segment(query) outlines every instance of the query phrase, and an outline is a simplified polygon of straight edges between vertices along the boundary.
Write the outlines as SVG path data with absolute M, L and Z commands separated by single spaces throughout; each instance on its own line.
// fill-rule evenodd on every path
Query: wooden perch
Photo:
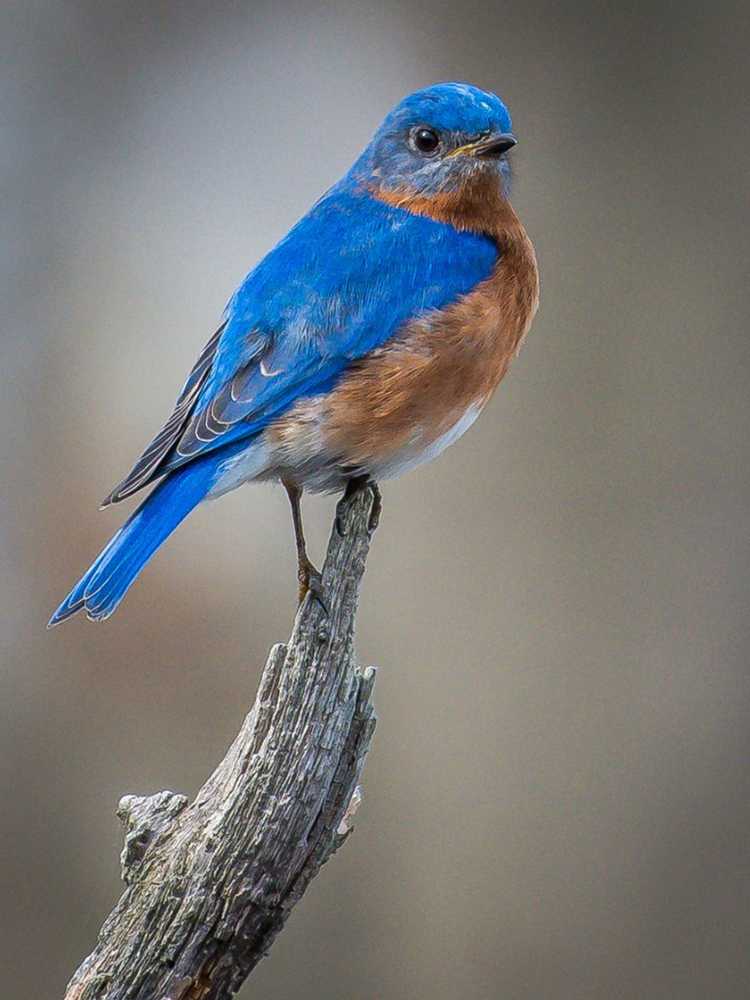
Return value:
M 65 1000 L 224 1000 L 233 996 L 270 946 L 313 877 L 347 837 L 360 794 L 357 784 L 376 723 L 371 699 L 375 670 L 358 671 L 353 650 L 355 614 L 370 539 L 368 525 L 372 499 L 368 489 L 355 495 L 344 508 L 342 536 L 334 526 L 322 575 L 328 613 L 309 595 L 299 610 L 289 642 L 272 647 L 254 705 L 229 751 L 190 805 L 186 797 L 167 791 L 144 798 L 124 796 L 117 811 L 127 830 L 121 860 L 126 890 L 103 925 L 94 951 L 83 961 L 67 988 Z

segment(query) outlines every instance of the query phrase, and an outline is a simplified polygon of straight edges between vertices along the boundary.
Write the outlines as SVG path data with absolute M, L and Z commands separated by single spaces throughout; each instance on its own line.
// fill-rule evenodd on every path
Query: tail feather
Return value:
M 48 627 L 57 625 L 83 608 L 91 620 L 104 620 L 112 614 L 139 573 L 162 543 L 209 491 L 217 476 L 217 461 L 208 457 L 203 460 L 197 460 L 174 472 L 161 482 L 138 509 L 113 537 L 92 565 L 51 617 Z

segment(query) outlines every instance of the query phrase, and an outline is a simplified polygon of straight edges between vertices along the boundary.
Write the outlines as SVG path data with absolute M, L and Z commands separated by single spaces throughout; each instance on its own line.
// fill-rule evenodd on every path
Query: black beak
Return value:
M 473 148 L 472 152 L 477 156 L 485 158 L 498 157 L 506 153 L 517 144 L 516 138 L 510 133 L 496 133 L 477 143 Z

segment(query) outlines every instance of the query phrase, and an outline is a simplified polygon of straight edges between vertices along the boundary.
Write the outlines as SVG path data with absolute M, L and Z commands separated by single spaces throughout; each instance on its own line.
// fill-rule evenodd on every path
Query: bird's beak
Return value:
M 494 133 L 479 140 L 459 147 L 449 153 L 447 157 L 453 157 L 459 155 L 470 155 L 482 158 L 496 158 L 502 156 L 517 144 L 516 138 L 510 133 Z

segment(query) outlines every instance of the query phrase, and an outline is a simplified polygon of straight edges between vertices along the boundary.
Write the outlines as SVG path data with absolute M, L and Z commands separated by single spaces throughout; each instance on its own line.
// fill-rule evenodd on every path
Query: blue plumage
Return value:
M 402 138 L 424 123 L 439 133 L 445 145 L 459 146 L 465 139 L 495 133 L 510 133 L 512 125 L 508 109 L 496 95 L 463 83 L 443 83 L 415 92 L 397 105 L 385 119 L 375 137 L 352 168 L 349 178 L 366 179 L 375 175 L 385 178 L 390 186 L 400 185 L 423 194 L 433 194 L 455 190 L 461 186 L 467 175 L 465 159 L 439 157 L 415 158 L 414 150 Z M 507 181 L 510 175 L 510 165 L 508 159 L 501 159 L 494 165 Z
M 245 279 L 226 307 L 226 321 L 210 374 L 198 398 L 194 411 L 197 434 L 188 434 L 162 472 L 188 458 L 258 433 L 293 401 L 324 390 L 350 363 L 390 339 L 406 320 L 455 300 L 489 275 L 497 258 L 497 247 L 489 238 L 415 215 L 372 198 L 349 178 L 320 200 L 312 209 Z M 213 404 L 222 434 L 214 434 L 198 417 Z
M 164 479 L 113 537 L 97 559 L 51 617 L 49 625 L 54 625 L 85 607 L 88 617 L 94 620 L 104 620 L 112 614 L 135 578 L 164 540 L 206 495 L 216 479 L 218 462 L 212 457 L 194 462 Z
M 330 392 L 351 364 L 397 336 L 409 320 L 441 309 L 465 295 L 490 275 L 498 257 L 498 246 L 490 237 L 417 214 L 375 196 L 375 188 L 387 181 L 395 193 L 403 187 L 427 195 L 455 189 L 467 169 L 460 156 L 422 156 L 412 138 L 421 121 L 440 131 L 445 151 L 470 139 L 509 131 L 511 118 L 498 97 L 462 84 L 443 84 L 414 94 L 393 110 L 355 165 L 247 276 L 227 306 L 222 327 L 208 343 L 182 391 L 172 417 L 107 502 L 115 502 L 166 476 L 114 538 L 51 618 L 53 625 L 84 607 L 90 618 L 105 618 L 114 610 L 132 581 L 164 539 L 199 501 L 214 490 L 222 472 L 246 450 L 260 453 L 262 431 L 300 400 Z M 507 161 L 503 155 L 491 168 L 507 181 Z

